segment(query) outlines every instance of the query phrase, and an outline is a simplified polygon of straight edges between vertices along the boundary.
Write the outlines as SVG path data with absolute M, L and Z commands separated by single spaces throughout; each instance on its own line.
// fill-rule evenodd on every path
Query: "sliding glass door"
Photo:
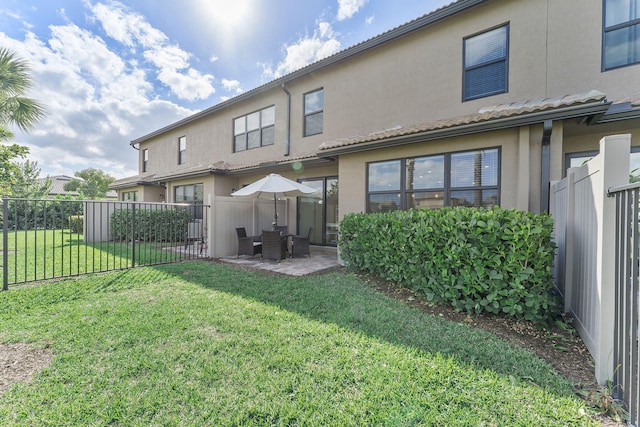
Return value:
M 322 245 L 329 245 L 333 246 L 337 245 L 338 217 L 338 180 L 334 177 L 329 178 L 317 178 L 302 180 L 304 184 L 316 189 L 316 192 L 298 199 L 298 234 L 306 234 L 311 226 L 313 229 L 310 241 L 311 244 Z

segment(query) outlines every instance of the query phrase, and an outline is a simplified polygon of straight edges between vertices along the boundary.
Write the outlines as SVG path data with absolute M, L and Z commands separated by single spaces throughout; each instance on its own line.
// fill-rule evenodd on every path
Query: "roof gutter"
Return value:
M 550 177 L 550 148 L 553 120 L 545 120 L 543 126 L 543 131 L 541 153 L 541 183 L 540 190 L 541 188 L 540 203 L 540 212 L 548 212 L 549 208 Z
M 319 157 L 329 157 L 384 148 L 389 148 L 402 145 L 468 135 L 542 123 L 548 120 L 562 120 L 600 114 L 609 108 L 610 102 L 603 102 L 576 106 L 509 117 L 505 117 L 496 119 L 450 127 L 442 129 L 429 130 L 408 135 L 404 135 L 338 147 L 322 149 L 317 153 Z

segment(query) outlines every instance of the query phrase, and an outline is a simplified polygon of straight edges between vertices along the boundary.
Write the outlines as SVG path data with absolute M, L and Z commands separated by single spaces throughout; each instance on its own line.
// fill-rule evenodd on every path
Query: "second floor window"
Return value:
M 187 145 L 186 136 L 183 136 L 178 139 L 178 164 L 184 164 L 186 161 L 186 153 Z
M 275 135 L 275 105 L 235 119 L 234 120 L 234 152 L 238 152 L 270 145 L 274 145 Z
M 603 70 L 611 69 L 633 64 L 640 62 L 640 0 L 604 0 L 603 56 Z
M 148 149 L 144 149 L 142 152 L 142 172 L 147 172 L 148 170 L 148 159 L 149 161 Z
M 508 54 L 509 26 L 505 25 L 468 38 L 464 39 L 463 101 L 465 101 L 507 92 L 508 88 Z
M 323 118 L 324 102 L 323 89 L 313 91 L 304 95 L 304 136 L 309 136 L 323 133 Z

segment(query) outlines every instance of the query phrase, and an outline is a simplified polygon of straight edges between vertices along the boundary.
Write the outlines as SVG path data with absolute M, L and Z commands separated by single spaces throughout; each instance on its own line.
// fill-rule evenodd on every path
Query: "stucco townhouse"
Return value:
M 234 190 L 274 172 L 319 189 L 313 196 L 295 199 L 287 205 L 290 231 L 301 232 L 314 227 L 311 244 L 336 245 L 336 227 L 344 214 L 425 207 L 459 206 L 495 206 L 539 212 L 548 210 L 549 183 L 562 178 L 568 166 L 579 165 L 598 151 L 598 141 L 607 134 L 632 133 L 632 170 L 640 165 L 640 0 L 459 0 L 294 72 L 131 141 L 132 155 L 139 155 L 139 174 L 114 182 L 120 200 L 159 202 L 204 202 L 211 196 L 229 196 Z

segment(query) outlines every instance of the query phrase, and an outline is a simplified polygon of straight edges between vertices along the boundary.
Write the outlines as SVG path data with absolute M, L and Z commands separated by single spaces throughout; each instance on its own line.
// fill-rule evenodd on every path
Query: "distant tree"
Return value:
M 23 163 L 17 164 L 18 170 L 15 176 L 15 182 L 13 186 L 13 197 L 20 198 L 40 199 L 45 198 L 49 195 L 53 184 L 50 178 L 40 178 L 41 171 L 36 162 L 32 162 L 28 160 Z
M 19 167 L 13 160 L 23 158 L 28 154 L 28 149 L 29 148 L 15 144 L 10 145 L 0 145 L 0 197 L 13 197 L 13 187 L 16 181 L 16 177 L 19 172 Z
M 76 191 L 80 193 L 85 197 L 89 199 L 95 199 L 104 198 L 109 189 L 109 185 L 115 181 L 115 178 L 110 176 L 100 169 L 92 168 L 88 168 L 75 173 L 74 176 L 82 179 L 73 179 L 64 185 L 64 191 Z

